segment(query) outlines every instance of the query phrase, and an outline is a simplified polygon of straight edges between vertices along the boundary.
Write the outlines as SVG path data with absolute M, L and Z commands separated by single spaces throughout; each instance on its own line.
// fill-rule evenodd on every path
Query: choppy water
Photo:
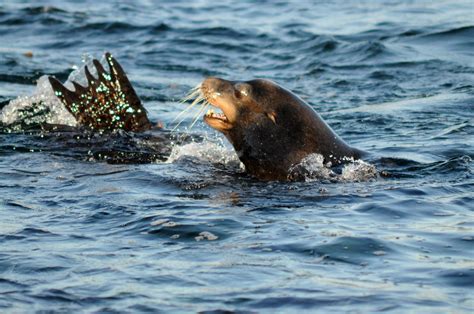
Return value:
M 472 1 L 209 1 L 82 1 L 3 1 L 0 6 L 0 107 L 4 107 L 2 122 L 15 122 L 16 128 L 0 126 L 0 312 L 148 312 L 246 311 L 265 312 L 353 312 L 472 313 L 474 306 L 474 180 L 473 176 L 474 140 L 474 6 Z M 157 153 L 153 146 L 161 140 L 149 135 L 118 134 L 106 136 L 76 132 L 74 128 L 57 132 L 41 132 L 11 112 L 46 96 L 48 89 L 36 80 L 46 74 L 65 80 L 73 69 L 81 66 L 81 56 L 100 57 L 105 50 L 113 52 L 127 72 L 153 120 L 169 124 L 184 107 L 176 101 L 209 74 L 232 79 L 269 78 L 296 92 L 310 103 L 347 143 L 373 153 L 367 167 L 376 167 L 376 179 L 361 165 L 352 165 L 336 178 L 325 175 L 300 183 L 261 183 L 244 175 L 231 147 L 217 134 L 200 122 L 191 130 L 194 140 L 176 144 L 171 151 Z M 56 123 L 72 123 L 66 116 L 55 114 Z M 137 154 L 150 163 L 129 163 Z M 162 153 L 173 155 L 164 163 Z

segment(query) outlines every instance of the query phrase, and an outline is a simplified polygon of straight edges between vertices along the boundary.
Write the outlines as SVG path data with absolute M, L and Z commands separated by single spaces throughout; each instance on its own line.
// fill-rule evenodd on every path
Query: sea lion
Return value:
M 243 82 L 228 81 L 220 78 L 210 77 L 203 81 L 201 85 L 201 91 L 206 100 L 212 105 L 222 110 L 223 114 L 208 112 L 204 117 L 204 121 L 213 128 L 223 133 L 234 147 L 247 172 L 261 180 L 291 180 L 290 168 L 300 162 L 307 156 L 314 153 L 323 155 L 325 161 L 335 165 L 339 164 L 348 159 L 359 159 L 362 152 L 349 146 L 340 138 L 334 132 L 310 106 L 297 96 L 288 90 L 269 80 L 259 79 Z

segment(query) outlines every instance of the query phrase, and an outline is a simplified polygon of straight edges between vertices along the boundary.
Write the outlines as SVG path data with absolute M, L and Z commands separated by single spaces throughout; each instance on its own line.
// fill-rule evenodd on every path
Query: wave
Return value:
M 446 37 L 462 39 L 466 39 L 472 42 L 474 38 L 474 26 L 462 26 L 464 27 L 460 27 L 443 31 L 430 33 L 419 36 L 419 38 L 434 39 L 441 39 L 446 40 Z
M 21 12 L 23 12 L 30 15 L 41 15 L 45 14 L 64 13 L 68 13 L 68 11 L 59 8 L 54 6 L 35 6 L 33 7 L 28 7 L 21 9 Z
M 226 39 L 231 39 L 233 40 L 241 38 L 247 38 L 250 34 L 237 30 L 233 28 L 225 27 L 206 27 L 202 28 L 197 28 L 183 29 L 181 30 L 190 35 L 199 36 L 222 37 Z
M 35 7 L 29 7 L 23 8 L 17 11 L 5 12 L 2 14 L 0 14 L 0 25 L 6 25 L 10 26 L 15 25 L 30 25 L 34 23 L 39 23 L 43 25 L 53 25 L 66 24 L 68 18 L 73 18 L 75 14 L 59 8 L 52 6 L 39 6 Z
M 303 180 L 307 182 L 321 181 L 340 182 L 354 182 L 369 181 L 378 178 L 378 173 L 375 166 L 368 163 L 362 160 L 347 159 L 345 164 L 340 167 L 334 167 L 329 163 L 324 163 L 324 156 L 317 154 L 310 154 L 299 163 L 293 166 L 289 170 L 289 177 L 293 179 Z
M 161 22 L 156 24 L 148 25 L 142 25 L 134 24 L 127 22 L 107 21 L 105 22 L 87 23 L 70 29 L 66 29 L 61 32 L 81 32 L 86 31 L 97 30 L 112 34 L 121 32 L 124 33 L 136 31 L 147 31 L 151 33 L 156 34 L 173 29 L 168 24 Z

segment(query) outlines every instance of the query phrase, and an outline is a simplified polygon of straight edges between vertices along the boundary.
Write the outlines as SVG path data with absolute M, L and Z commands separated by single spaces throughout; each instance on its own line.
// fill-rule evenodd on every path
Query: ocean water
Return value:
M 344 313 L 473 313 L 474 307 L 474 8 L 472 0 L 446 1 L 263 1 L 179 1 L 25 1 L 3 0 L 0 4 L 0 156 L 0 313 L 112 313 L 169 312 Z M 260 182 L 246 175 L 227 140 L 200 121 L 190 130 L 194 112 L 179 126 L 179 139 L 167 132 L 95 134 L 74 128 L 74 122 L 52 95 L 43 75 L 53 75 L 62 80 L 80 76 L 78 69 L 93 57 L 100 58 L 105 51 L 111 51 L 123 66 L 153 120 L 173 129 L 175 117 L 187 106 L 178 101 L 207 76 L 213 75 L 234 80 L 270 78 L 301 96 L 350 144 L 371 153 L 369 159 L 347 165 L 338 173 L 324 166 L 316 155 L 303 162 L 311 175 L 302 182 Z M 54 131 L 42 130 L 38 124 L 45 121 L 66 126 Z

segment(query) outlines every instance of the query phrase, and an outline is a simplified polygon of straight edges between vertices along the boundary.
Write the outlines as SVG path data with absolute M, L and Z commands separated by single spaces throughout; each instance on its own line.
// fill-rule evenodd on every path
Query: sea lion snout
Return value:
M 214 128 L 222 131 L 231 129 L 236 121 L 237 120 L 238 110 L 234 100 L 234 90 L 233 83 L 216 77 L 209 77 L 204 80 L 201 85 L 201 91 L 206 100 L 212 105 L 223 111 L 223 115 L 217 115 L 212 112 L 205 114 L 204 121 Z
M 215 77 L 207 77 L 201 85 L 201 90 L 207 99 L 214 99 L 226 95 L 233 94 L 234 87 L 232 83 L 223 79 Z

